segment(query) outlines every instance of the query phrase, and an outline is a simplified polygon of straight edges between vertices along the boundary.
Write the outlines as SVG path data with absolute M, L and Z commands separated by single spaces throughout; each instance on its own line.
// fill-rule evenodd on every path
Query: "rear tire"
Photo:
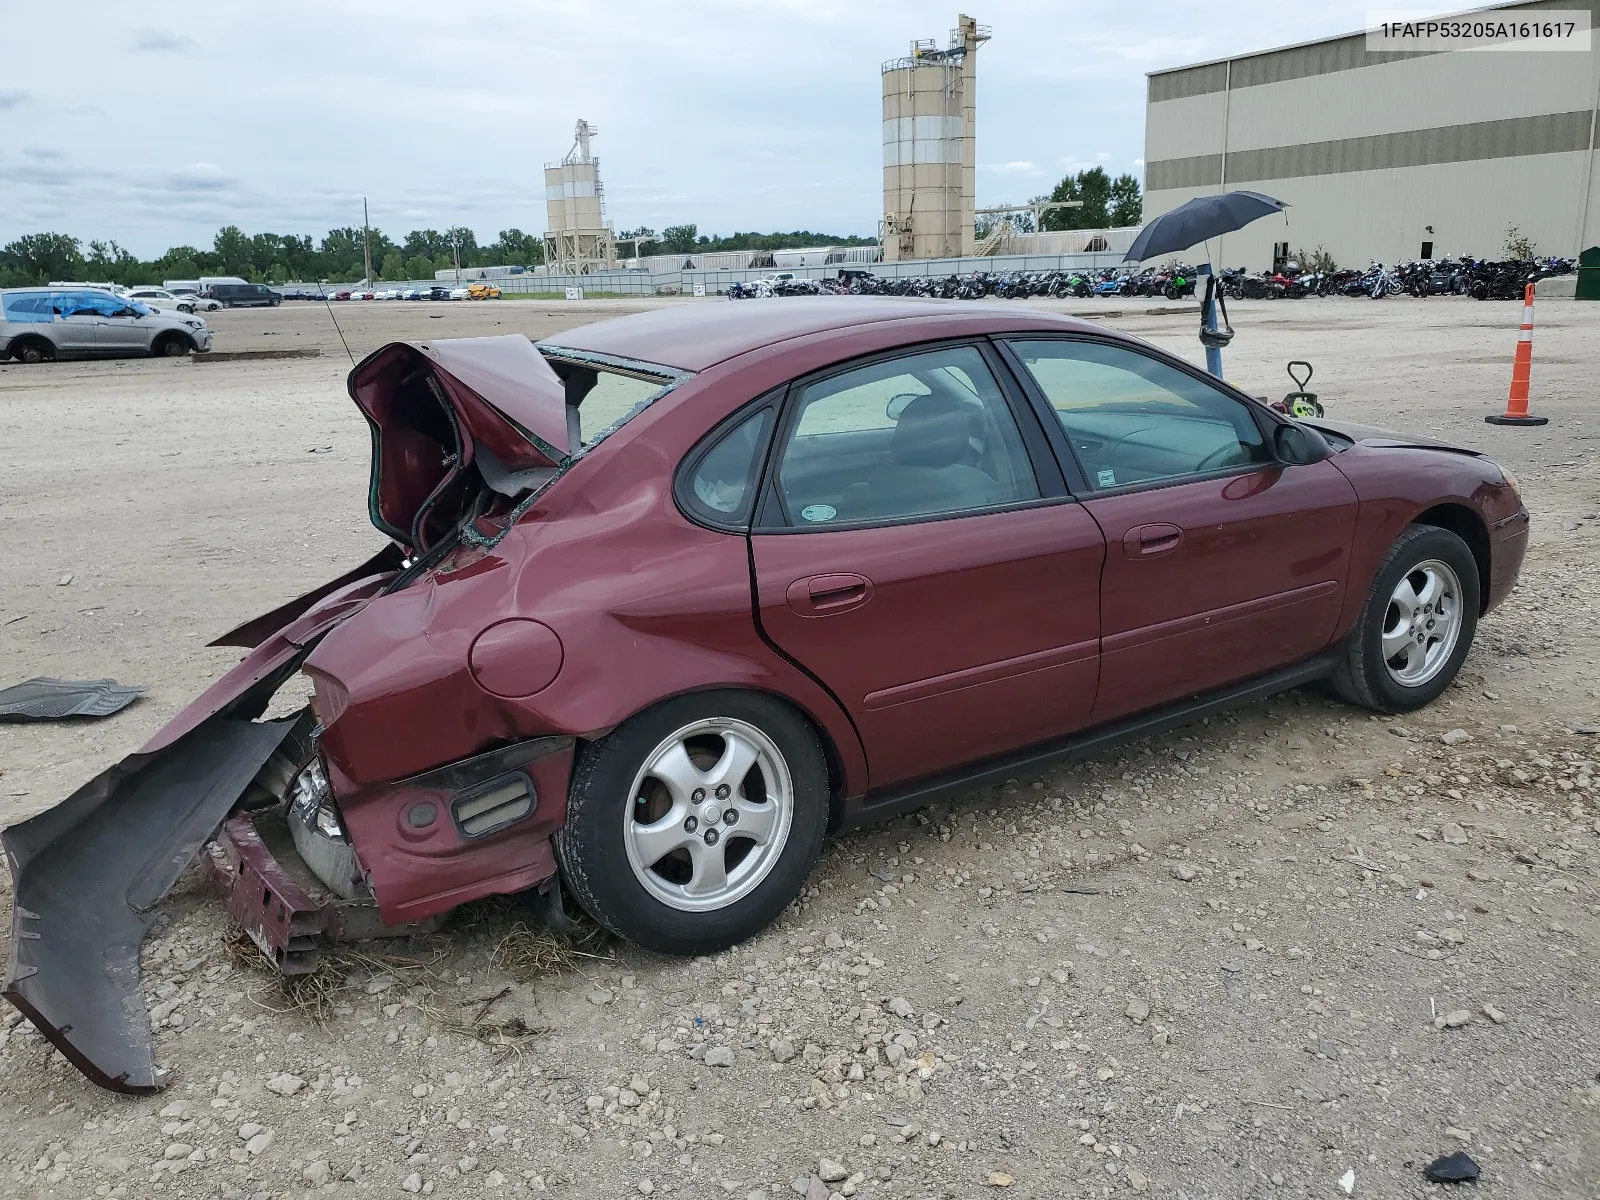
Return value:
M 784 703 L 758 693 L 713 690 L 675 698 L 633 717 L 602 740 L 580 747 L 569 790 L 566 822 L 554 841 L 568 889 L 589 914 L 611 931 L 652 951 L 682 955 L 714 954 L 761 931 L 797 897 L 821 849 L 829 810 L 828 776 L 820 742 L 809 724 Z
M 1410 712 L 1432 702 L 1450 686 L 1467 654 L 1475 633 L 1482 596 L 1477 563 L 1466 543 L 1454 533 L 1438 527 L 1413 525 L 1397 538 L 1378 569 L 1366 603 L 1348 639 L 1345 660 L 1331 682 L 1335 692 L 1348 702 L 1386 713 Z
M 39 365 L 49 358 L 53 357 L 41 343 L 35 340 L 29 340 L 13 351 L 18 360 L 27 365 Z

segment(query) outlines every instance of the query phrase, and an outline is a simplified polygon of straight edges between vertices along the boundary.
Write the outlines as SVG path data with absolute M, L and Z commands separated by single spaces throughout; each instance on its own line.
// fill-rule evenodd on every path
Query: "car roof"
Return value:
M 735 356 L 779 342 L 810 335 L 896 321 L 918 321 L 917 338 L 952 337 L 1019 330 L 1105 331 L 1082 320 L 1030 307 L 990 303 L 863 297 L 807 297 L 718 304 L 683 304 L 584 325 L 552 336 L 540 343 L 554 350 L 566 348 L 698 372 Z

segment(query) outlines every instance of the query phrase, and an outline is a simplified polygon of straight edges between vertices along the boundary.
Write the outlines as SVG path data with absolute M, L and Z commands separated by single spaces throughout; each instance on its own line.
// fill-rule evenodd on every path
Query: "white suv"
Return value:
M 138 301 L 95 289 L 35 287 L 0 290 L 0 362 L 12 357 L 30 365 L 53 359 L 150 355 L 173 357 L 211 350 L 212 334 L 202 319 L 188 314 L 155 310 Z

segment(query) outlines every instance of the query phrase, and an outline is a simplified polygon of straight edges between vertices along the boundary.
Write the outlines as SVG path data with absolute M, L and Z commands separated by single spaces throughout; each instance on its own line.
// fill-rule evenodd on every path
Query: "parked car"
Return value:
M 69 358 L 120 357 L 149 354 L 174 357 L 211 349 L 212 335 L 204 321 L 187 313 L 154 310 L 140 302 L 97 289 L 16 288 L 0 290 L 0 362 L 12 357 L 26 364 Z
M 449 300 L 453 298 L 453 290 L 449 285 L 441 284 L 435 284 L 427 288 L 422 298 L 438 301 Z
M 282 296 L 267 286 L 256 283 L 214 283 L 200 294 L 206 298 L 216 302 L 225 308 L 256 306 L 278 306 L 282 300 Z
M 136 300 L 155 310 L 171 310 L 186 313 L 195 312 L 196 298 L 189 296 L 177 296 L 165 289 L 152 287 L 131 288 L 127 293 L 127 298 Z
M 1351 703 L 1389 714 L 1425 706 L 1455 680 L 1479 622 L 1515 585 L 1529 521 L 1512 476 L 1484 456 L 1423 438 L 1289 417 L 1133 336 L 1032 309 L 825 296 L 804 305 L 682 306 L 571 329 L 536 345 L 521 335 L 390 343 L 354 367 L 347 390 L 374 432 L 369 514 L 385 545 L 368 562 L 216 640 L 249 653 L 139 751 L 73 795 L 70 821 L 54 810 L 4 830 L 16 911 L 50 936 L 13 941 L 11 992 L 43 1034 L 101 1083 L 132 1091 L 151 1086 L 155 1065 L 137 977 L 141 913 L 175 880 L 210 828 L 221 827 L 204 858 L 236 921 L 283 970 L 310 970 L 319 935 L 426 921 L 485 894 L 531 891 L 558 921 L 566 894 L 609 929 L 657 952 L 709 955 L 760 931 L 798 896 L 827 835 L 1292 688 L 1326 681 Z M 274 693 L 312 696 L 300 715 L 263 720 Z
M 448 299 L 456 301 L 462 301 L 472 299 L 470 287 L 465 286 L 461 286 L 448 289 Z
M 476 282 L 468 286 L 468 298 L 474 300 L 497 299 L 501 298 L 502 293 L 500 288 L 494 285 L 482 282 Z

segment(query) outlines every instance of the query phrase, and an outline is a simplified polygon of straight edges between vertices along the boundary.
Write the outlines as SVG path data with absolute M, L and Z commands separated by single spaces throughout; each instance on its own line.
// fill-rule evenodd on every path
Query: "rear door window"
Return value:
M 1040 497 L 1040 492 L 1014 416 L 980 351 L 971 346 L 952 346 L 877 362 L 804 385 L 795 400 L 798 415 L 779 462 L 778 486 L 791 526 L 815 529 L 843 523 L 887 521 L 979 510 Z

